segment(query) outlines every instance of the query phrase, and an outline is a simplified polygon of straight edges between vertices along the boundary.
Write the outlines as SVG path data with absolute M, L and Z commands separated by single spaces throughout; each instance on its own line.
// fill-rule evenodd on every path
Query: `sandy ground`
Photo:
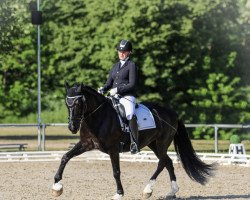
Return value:
M 61 196 L 56 198 L 51 196 L 51 187 L 53 182 L 53 178 L 59 165 L 59 162 L 54 162 L 10 163 L 0 163 L 0 200 L 61 200 L 101 200 L 110 199 L 115 194 L 116 190 L 115 182 L 112 175 L 112 170 L 109 161 L 92 161 L 88 162 L 82 161 L 71 161 L 66 167 L 63 178 L 64 192 Z M 211 178 L 209 182 L 206 186 L 202 186 L 194 182 L 188 178 L 180 164 L 176 164 L 175 169 L 177 178 L 177 182 L 180 188 L 177 194 L 177 199 L 250 199 L 250 167 L 228 166 L 219 166 L 215 177 Z M 121 177 L 125 193 L 123 200 L 137 200 L 142 199 L 142 192 L 150 177 L 153 173 L 156 167 L 156 163 L 135 163 L 121 162 L 121 169 L 122 173 Z M 170 188 L 169 177 L 165 169 L 160 175 L 157 180 L 151 200 L 162 200 Z

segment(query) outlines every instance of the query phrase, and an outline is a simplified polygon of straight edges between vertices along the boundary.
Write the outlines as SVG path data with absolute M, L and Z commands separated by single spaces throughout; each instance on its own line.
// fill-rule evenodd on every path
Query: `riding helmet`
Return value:
M 132 51 L 132 45 L 130 41 L 126 40 L 121 40 L 116 49 L 119 51 Z

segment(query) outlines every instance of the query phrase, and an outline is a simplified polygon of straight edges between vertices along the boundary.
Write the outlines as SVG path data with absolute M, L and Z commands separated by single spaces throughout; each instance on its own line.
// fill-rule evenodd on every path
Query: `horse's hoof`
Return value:
M 52 194 L 55 198 L 56 197 L 60 196 L 63 192 L 63 185 L 60 183 L 55 183 L 54 185 L 53 183 L 52 190 Z
M 150 180 L 148 184 L 146 186 L 143 191 L 143 198 L 146 199 L 150 198 L 152 194 L 153 190 L 153 185 L 154 187 L 156 180 L 155 182 L 155 178 L 154 180 Z
M 115 194 L 111 199 L 112 200 L 121 200 L 123 195 L 119 194 Z
M 143 199 L 147 199 L 151 197 L 152 193 L 151 191 L 151 193 L 147 193 L 143 192 Z

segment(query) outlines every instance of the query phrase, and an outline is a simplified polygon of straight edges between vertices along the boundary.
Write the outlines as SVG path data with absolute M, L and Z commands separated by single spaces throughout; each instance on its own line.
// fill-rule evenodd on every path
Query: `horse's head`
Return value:
M 69 123 L 68 127 L 70 131 L 75 135 L 78 131 L 80 127 L 81 122 L 84 118 L 84 120 L 94 114 L 107 100 L 104 96 L 100 94 L 95 90 L 88 86 L 81 84 L 79 84 L 75 83 L 71 88 L 67 82 L 65 82 L 66 92 L 66 105 L 68 109 L 69 113 Z
M 80 127 L 81 120 L 82 120 L 84 116 L 84 112 L 85 112 L 87 107 L 86 100 L 86 99 L 83 92 L 83 84 L 75 84 L 71 88 L 67 82 L 65 82 L 66 93 L 66 105 L 68 109 L 69 115 L 69 120 L 68 127 L 70 131 L 74 134 L 76 134 L 78 131 Z

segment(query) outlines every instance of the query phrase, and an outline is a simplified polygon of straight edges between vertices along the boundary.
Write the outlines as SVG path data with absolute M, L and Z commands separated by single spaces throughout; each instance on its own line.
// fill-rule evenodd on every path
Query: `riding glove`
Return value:
M 117 88 L 112 88 L 110 91 L 110 95 L 113 96 L 116 94 L 117 94 Z
M 103 94 L 104 94 L 104 92 L 103 87 L 99 87 L 101 88 L 98 88 L 98 93 Z

